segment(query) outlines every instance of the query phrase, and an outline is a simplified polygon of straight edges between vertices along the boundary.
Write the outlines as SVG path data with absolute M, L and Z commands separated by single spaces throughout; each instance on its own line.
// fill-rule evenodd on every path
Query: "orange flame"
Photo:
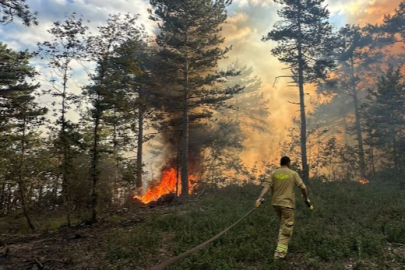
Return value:
M 371 183 L 370 182 L 370 181 L 364 178 L 360 180 L 359 183 L 363 185 Z
M 174 168 L 163 170 L 160 182 L 156 185 L 149 187 L 145 194 L 142 196 L 133 197 L 139 200 L 145 204 L 158 200 L 162 196 L 172 193 L 176 193 L 177 174 Z M 195 182 L 195 177 L 189 175 L 189 192 L 191 193 L 193 190 L 193 182 Z M 178 187 L 178 193 L 181 194 L 181 180 L 180 182 L 181 176 L 179 172 L 178 178 L 179 176 Z

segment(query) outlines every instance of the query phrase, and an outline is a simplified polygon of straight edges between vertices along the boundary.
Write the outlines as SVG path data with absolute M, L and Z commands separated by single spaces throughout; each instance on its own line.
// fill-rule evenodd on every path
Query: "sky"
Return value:
M 234 0 L 228 12 L 229 18 L 223 28 L 223 34 L 226 38 L 226 44 L 233 47 L 226 61 L 221 63 L 222 68 L 237 60 L 253 68 L 263 83 L 261 90 L 269 101 L 269 106 L 271 113 L 268 123 L 271 131 L 267 134 L 251 134 L 251 138 L 246 143 L 246 150 L 243 155 L 253 163 L 276 156 L 275 145 L 281 142 L 293 116 L 297 116 L 298 110 L 297 106 L 289 103 L 298 101 L 297 89 L 286 86 L 286 80 L 281 80 L 274 85 L 275 77 L 285 75 L 284 67 L 269 53 L 274 44 L 270 42 L 262 42 L 261 38 L 269 32 L 274 24 L 278 20 L 277 13 L 278 5 L 271 0 Z M 156 32 L 156 25 L 148 19 L 148 1 L 142 0 L 26 0 L 31 9 L 38 12 L 39 26 L 24 27 L 18 20 L 13 24 L 0 27 L 0 40 L 16 50 L 35 50 L 38 42 L 49 40 L 48 30 L 54 21 L 63 20 L 65 16 L 75 12 L 86 20 L 90 20 L 91 31 L 95 32 L 97 26 L 103 25 L 109 14 L 126 13 L 139 14 L 139 24 L 143 24 L 151 35 Z M 399 0 L 327 0 L 326 3 L 331 13 L 331 22 L 336 27 L 340 27 L 347 23 L 358 24 L 377 23 L 381 22 L 385 14 L 392 13 L 399 4 Z M 41 72 L 40 83 L 47 88 L 50 75 L 43 62 L 36 60 L 32 63 Z M 74 83 L 71 87 L 71 91 L 80 91 L 80 85 L 86 81 L 86 75 L 78 72 L 74 77 Z M 317 98 L 309 89 L 308 102 Z M 49 99 L 42 99 L 44 103 L 50 103 Z M 263 152 L 258 149 L 269 149 Z M 77 117 L 72 114 L 73 118 Z

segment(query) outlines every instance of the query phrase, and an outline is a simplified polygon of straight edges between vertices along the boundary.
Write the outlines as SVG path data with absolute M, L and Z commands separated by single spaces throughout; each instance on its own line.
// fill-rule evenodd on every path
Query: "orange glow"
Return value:
M 177 175 L 176 170 L 173 168 L 163 170 L 160 182 L 156 185 L 150 186 L 146 192 L 143 196 L 135 196 L 134 198 L 138 199 L 145 204 L 158 200 L 162 196 L 172 193 L 176 193 L 176 189 Z M 193 183 L 195 183 L 195 177 L 189 175 L 189 193 L 193 192 L 194 187 Z M 179 176 L 178 189 L 178 194 L 182 193 L 181 192 L 181 180 L 180 182 L 181 176 L 179 172 L 178 178 Z
M 364 178 L 360 180 L 359 183 L 363 185 L 371 183 L 368 181 L 370 180 L 368 180 Z

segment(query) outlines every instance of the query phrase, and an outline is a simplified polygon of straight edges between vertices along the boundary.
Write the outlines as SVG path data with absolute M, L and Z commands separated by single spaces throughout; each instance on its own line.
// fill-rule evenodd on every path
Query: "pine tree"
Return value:
M 135 133 L 137 137 L 137 141 L 136 145 L 137 151 L 136 159 L 137 165 L 136 184 L 137 188 L 141 188 L 143 184 L 142 177 L 144 172 L 143 167 L 143 144 L 152 137 L 144 132 L 151 127 L 152 123 L 157 126 L 159 115 L 155 107 L 160 105 L 155 101 L 158 77 L 154 69 L 157 62 L 156 53 L 146 42 L 146 37 L 142 35 L 139 40 L 129 40 L 121 45 L 116 51 L 116 56 L 111 59 L 113 71 L 111 74 L 117 81 L 116 93 L 118 110 L 126 116 L 127 122 Z M 118 105 L 124 100 L 127 102 L 124 106 Z
M 39 86 L 39 84 L 28 83 L 27 79 L 34 79 L 35 75 L 37 74 L 33 68 L 29 66 L 29 59 L 33 56 L 27 52 L 15 52 L 9 49 L 4 45 L 0 43 L 0 57 L 1 61 L 0 70 L 0 96 L 1 103 L 2 141 L 8 142 L 8 146 L 15 150 L 11 156 L 11 164 L 9 174 L 11 178 L 15 180 L 18 186 L 19 197 L 25 218 L 30 229 L 35 229 L 30 217 L 27 202 L 28 198 L 26 197 L 27 193 L 26 187 L 27 181 L 26 177 L 30 172 L 26 168 L 26 159 L 27 151 L 35 138 L 35 127 L 39 125 L 43 120 L 40 116 L 46 114 L 47 110 L 38 106 L 34 99 L 33 93 Z M 7 134 L 2 133 L 7 132 Z
M 171 88 L 166 90 L 170 100 L 175 100 L 174 104 L 166 107 L 178 108 L 177 112 L 181 113 L 181 128 L 182 132 L 181 139 L 181 196 L 187 196 L 189 189 L 189 128 L 190 122 L 211 117 L 210 108 L 217 108 L 222 105 L 235 93 L 242 90 L 238 87 L 221 90 L 217 84 L 220 78 L 230 74 L 216 72 L 217 64 L 220 59 L 224 58 L 230 48 L 221 49 L 224 39 L 220 36 L 221 28 L 227 17 L 226 8 L 232 2 L 228 0 L 183 0 L 179 1 L 163 0 L 151 0 L 150 2 L 153 8 L 151 18 L 159 23 L 160 32 L 156 40 L 161 49 L 160 53 L 162 69 L 165 70 L 162 79 L 167 81 L 166 85 Z
M 91 74 L 92 84 L 85 88 L 85 94 L 92 106 L 91 112 L 91 116 L 93 127 L 91 154 L 91 167 L 90 171 L 92 182 L 92 213 L 91 222 L 97 222 L 97 206 L 98 198 L 97 187 L 100 176 L 100 133 L 103 122 L 104 113 L 114 107 L 114 91 L 113 82 L 108 80 L 108 74 L 112 71 L 111 58 L 116 56 L 116 49 L 122 44 L 130 40 L 139 40 L 142 31 L 135 23 L 138 17 L 129 15 L 122 16 L 119 14 L 110 16 L 107 21 L 107 25 L 99 27 L 99 34 L 94 36 L 89 37 L 87 50 L 90 60 L 97 63 L 96 74 Z
M 364 146 L 362 132 L 360 110 L 360 94 L 365 91 L 368 83 L 367 77 L 371 71 L 369 64 L 374 61 L 371 56 L 370 47 L 373 41 L 372 35 L 357 26 L 347 25 L 339 30 L 340 43 L 338 57 L 339 63 L 339 67 L 336 72 L 335 85 L 330 88 L 335 93 L 348 95 L 352 103 L 355 119 L 355 128 L 361 177 L 365 177 L 366 173 L 366 167 Z
M 58 137 L 56 141 L 57 148 L 61 153 L 62 192 L 65 206 L 67 210 L 67 218 L 68 226 L 70 226 L 70 213 L 71 209 L 69 185 L 69 176 L 72 172 L 72 160 L 73 156 L 71 147 L 73 143 L 71 140 L 72 136 L 68 136 L 77 129 L 74 124 L 66 118 L 68 110 L 72 109 L 72 105 L 78 100 L 78 96 L 69 91 L 70 82 L 72 75 L 72 65 L 76 62 L 84 58 L 85 40 L 85 35 L 88 27 L 84 25 L 82 19 L 77 19 L 75 12 L 63 22 L 54 22 L 53 27 L 48 31 L 52 36 L 52 40 L 38 44 L 40 56 L 48 61 L 48 65 L 56 76 L 52 80 L 53 89 L 49 91 L 51 95 L 61 99 L 61 108 L 55 113 L 60 116 L 57 122 L 60 128 Z
M 398 33 L 403 40 L 405 36 L 405 1 L 402 1 L 399 5 L 398 9 L 396 9 L 394 14 L 391 14 L 385 15 L 384 19 L 384 23 L 381 28 L 385 32 L 390 34 L 394 34 Z
M 391 65 L 383 75 L 379 77 L 376 89 L 370 89 L 369 94 L 367 98 L 369 102 L 364 105 L 363 112 L 365 120 L 367 133 L 370 134 L 370 144 L 374 146 L 387 156 L 387 159 L 396 171 L 400 171 L 404 162 L 403 153 L 405 142 L 405 83 L 404 78 L 399 67 L 395 68 Z
M 225 87 L 231 87 L 235 85 L 243 86 L 243 91 L 237 94 L 226 102 L 228 109 L 222 109 L 219 113 L 225 118 L 231 119 L 239 123 L 240 123 L 242 129 L 263 132 L 268 131 L 268 118 L 270 114 L 268 106 L 268 101 L 260 91 L 262 84 L 261 79 L 257 76 L 253 75 L 254 71 L 253 68 L 243 65 L 237 61 L 229 66 L 227 70 L 233 70 L 238 71 L 239 75 L 228 79 L 225 83 Z
M 332 32 L 332 25 L 328 22 L 329 16 L 329 12 L 326 7 L 322 6 L 325 0 L 277 0 L 276 2 L 283 6 L 277 13 L 283 19 L 276 23 L 273 30 L 262 40 L 264 41 L 275 40 L 278 44 L 276 48 L 272 49 L 272 54 L 282 62 L 287 64 L 291 71 L 291 75 L 295 83 L 299 86 L 300 106 L 301 134 L 301 155 L 304 181 L 308 181 L 309 177 L 309 168 L 307 158 L 307 121 L 305 107 L 305 98 L 304 85 L 315 81 L 320 78 L 323 79 L 327 77 L 328 71 L 336 65 L 332 59 L 333 49 L 337 45 L 333 43 L 335 39 Z
M 15 17 L 17 17 L 23 20 L 24 25 L 29 26 L 32 24 L 37 24 L 36 15 L 36 13 L 32 13 L 29 8 L 30 7 L 26 4 L 26 0 L 0 0 L 0 23 L 3 24 L 7 24 L 13 22 Z

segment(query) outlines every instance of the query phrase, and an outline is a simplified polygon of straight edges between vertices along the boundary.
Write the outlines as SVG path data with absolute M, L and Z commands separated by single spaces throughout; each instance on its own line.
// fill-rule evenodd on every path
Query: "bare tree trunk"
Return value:
M 2 213 L 5 206 L 5 182 L 3 182 L 1 190 L 0 201 L 0 210 L 3 210 L 1 211 Z
M 180 139 L 177 144 L 177 149 L 176 166 L 176 195 L 178 198 L 179 194 L 179 187 L 180 169 L 180 162 L 181 154 L 180 143 Z
M 376 172 L 375 167 L 375 163 L 374 150 L 371 144 L 370 149 L 370 156 L 372 171 L 374 175 Z
M 394 166 L 395 171 L 399 171 L 399 160 L 397 152 L 397 139 L 395 126 L 396 125 L 392 124 L 391 131 L 393 137 L 392 144 L 392 151 Z
M 7 198 L 6 209 L 5 214 L 7 214 L 11 211 L 12 199 L 12 195 L 11 186 L 9 183 L 7 186 L 7 192 L 8 190 L 7 194 L 8 196 Z
M 351 59 L 351 72 L 352 94 L 355 113 L 355 125 L 357 137 L 359 153 L 359 161 L 361 177 L 365 177 L 366 175 L 366 167 L 364 150 L 364 146 L 362 136 L 361 120 L 358 97 L 357 92 L 355 81 L 354 70 L 354 61 L 352 56 Z
M 300 99 L 300 106 L 301 128 L 301 155 L 302 161 L 303 177 L 303 181 L 308 184 L 309 176 L 309 169 L 307 157 L 307 135 L 306 118 L 305 103 L 304 80 L 303 68 L 304 69 L 303 63 L 302 44 L 302 40 L 301 19 L 302 18 L 298 17 L 298 26 L 299 30 L 298 41 L 298 63 L 299 61 L 298 76 L 299 91 Z M 298 13 L 300 17 L 301 11 L 301 5 L 300 0 L 298 0 Z
M 19 179 L 18 183 L 21 202 L 23 210 L 24 215 L 26 219 L 28 225 L 31 230 L 34 232 L 35 228 L 30 218 L 26 204 L 24 191 L 25 193 L 24 182 L 24 173 L 25 153 L 25 141 L 26 119 L 24 116 L 23 123 L 23 127 L 21 141 L 21 153 L 20 162 Z
M 360 117 L 359 104 L 357 94 L 357 92 L 354 92 L 353 95 L 354 106 L 355 112 L 355 124 L 357 137 L 359 153 L 359 161 L 360 167 L 361 177 L 365 177 L 366 175 L 366 167 L 364 151 L 364 146 L 362 136 L 361 122 Z
M 114 106 L 113 115 L 113 152 L 115 163 L 114 173 L 113 192 L 113 196 L 112 203 L 114 204 L 118 202 L 119 202 L 120 195 L 118 191 L 119 183 L 119 160 L 118 149 L 119 145 L 117 137 L 117 132 L 118 134 L 117 127 L 117 122 L 116 109 Z
M 98 201 L 97 186 L 99 179 L 99 167 L 98 169 L 99 161 L 99 128 L 101 115 L 100 108 L 100 101 L 98 100 L 96 105 L 95 111 L 96 109 L 95 116 L 95 120 L 94 118 L 95 123 L 93 133 L 94 138 L 93 139 L 92 159 L 91 166 L 92 188 L 92 213 L 91 222 L 96 224 L 97 220 L 97 203 Z
M 141 104 L 139 107 L 138 112 L 138 126 L 139 128 L 138 132 L 137 149 L 137 181 L 136 186 L 137 188 L 141 188 L 143 184 L 142 175 L 143 177 L 143 148 L 144 120 L 144 111 Z M 140 95 L 140 98 L 142 98 L 142 95 Z
M 342 119 L 343 128 L 344 140 L 345 145 L 348 145 L 349 144 L 348 135 L 348 131 L 347 133 L 348 129 L 346 117 L 346 115 L 345 113 Z
M 189 143 L 188 132 L 189 125 L 188 120 L 188 68 L 188 57 L 186 54 L 186 60 L 184 70 L 184 82 L 183 105 L 183 125 L 182 144 L 182 148 L 181 171 L 181 196 L 187 196 L 189 189 L 188 184 L 189 186 L 188 179 L 188 147 Z
M 69 179 L 69 156 L 68 151 L 69 153 L 69 148 L 66 131 L 67 126 L 66 115 L 66 97 L 67 89 L 68 73 L 68 69 L 69 61 L 65 67 L 63 77 L 63 81 L 62 104 L 61 127 L 61 136 L 63 156 L 62 167 L 62 173 L 63 177 L 62 182 L 62 192 L 63 200 L 66 211 L 66 215 L 67 223 L 70 228 L 71 225 L 71 207 L 70 202 Z

